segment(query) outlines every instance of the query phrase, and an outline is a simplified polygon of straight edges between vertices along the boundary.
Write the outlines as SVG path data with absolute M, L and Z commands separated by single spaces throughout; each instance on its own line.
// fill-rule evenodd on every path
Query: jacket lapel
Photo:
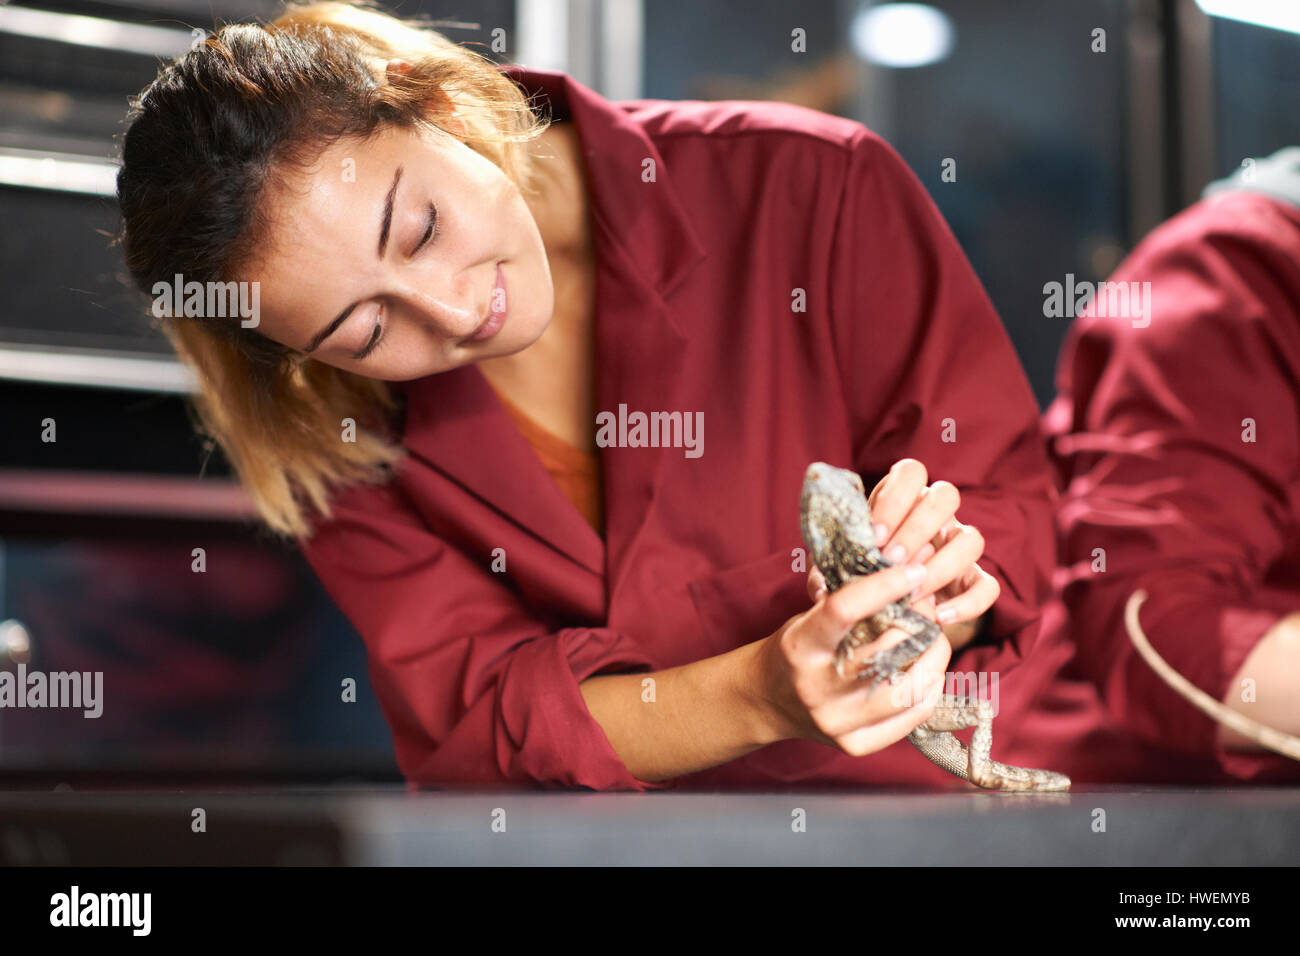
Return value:
M 596 341 L 597 370 L 596 393 L 597 414 L 608 413 L 617 424 L 622 405 L 626 412 L 684 411 L 679 402 L 689 340 L 675 322 L 673 312 L 654 286 L 644 280 L 611 242 L 604 251 L 606 267 L 602 275 L 602 310 L 597 324 Z M 658 447 L 625 447 L 615 445 L 599 448 L 606 503 L 605 542 L 607 549 L 607 571 L 612 595 L 627 568 L 625 560 L 657 499 L 666 455 L 682 455 L 681 450 Z
M 411 454 L 420 457 L 509 518 L 596 574 L 604 573 L 605 547 L 600 537 L 561 491 L 476 365 L 468 365 L 420 380 L 409 389 L 405 442 Z

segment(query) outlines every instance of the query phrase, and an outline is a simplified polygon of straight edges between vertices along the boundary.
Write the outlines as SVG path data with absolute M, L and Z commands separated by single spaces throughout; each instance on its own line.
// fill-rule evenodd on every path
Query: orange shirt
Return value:
M 599 534 L 603 537 L 603 500 L 598 456 L 578 448 L 544 428 L 498 391 L 498 397 L 561 490 Z

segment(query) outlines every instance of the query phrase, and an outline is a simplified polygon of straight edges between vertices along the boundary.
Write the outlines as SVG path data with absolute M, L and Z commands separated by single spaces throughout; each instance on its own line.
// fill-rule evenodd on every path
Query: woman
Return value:
M 1031 392 L 988 300 L 926 193 L 891 149 L 857 123 L 788 105 L 731 103 L 608 102 L 561 73 L 497 67 L 433 33 L 356 6 L 317 4 L 293 10 L 269 26 L 228 26 L 163 71 L 132 112 L 119 183 L 126 261 L 142 290 L 172 280 L 257 283 L 256 329 L 225 319 L 169 318 L 166 329 L 203 384 L 201 411 L 272 529 L 294 536 L 328 590 L 368 643 L 373 684 L 394 732 L 399 765 L 411 784 L 510 784 L 635 789 L 771 782 L 952 782 L 905 746 L 868 760 L 929 717 L 954 647 L 963 669 L 991 679 L 1003 713 L 1028 704 L 1051 669 L 1044 661 L 995 686 L 1028 653 L 1052 561 L 1050 481 Z M 819 458 L 879 480 L 871 495 L 886 552 L 901 565 L 824 596 L 807 570 L 796 516 L 804 467 Z M 896 689 L 873 692 L 834 672 L 833 651 L 851 623 L 909 592 L 946 632 Z

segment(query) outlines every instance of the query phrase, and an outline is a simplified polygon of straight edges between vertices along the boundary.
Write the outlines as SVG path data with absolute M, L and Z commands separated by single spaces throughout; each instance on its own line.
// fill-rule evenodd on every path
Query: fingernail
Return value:
M 925 577 L 927 573 L 925 566 L 921 564 L 911 564 L 906 566 L 905 571 L 905 576 L 908 583 L 915 584 L 919 584 Z
M 877 541 L 883 541 L 887 539 L 888 533 L 888 527 L 882 523 L 877 522 L 873 525 L 875 536 Z
M 894 563 L 900 563 L 906 558 L 907 554 L 905 548 L 900 544 L 896 544 L 889 548 L 885 555 L 887 559 Z
M 941 623 L 949 623 L 955 620 L 957 616 L 957 610 L 950 606 L 943 606 L 938 608 L 936 614 L 937 620 Z

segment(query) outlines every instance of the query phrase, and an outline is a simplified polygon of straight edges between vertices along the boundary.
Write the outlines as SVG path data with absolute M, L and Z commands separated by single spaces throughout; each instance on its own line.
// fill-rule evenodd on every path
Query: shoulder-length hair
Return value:
M 122 223 L 119 239 L 132 280 L 145 293 L 181 274 L 185 283 L 230 282 L 249 261 L 267 229 L 264 198 L 268 184 L 291 164 L 307 166 L 331 143 L 343 137 L 369 137 L 385 127 L 438 126 L 439 94 L 450 98 L 467 133 L 461 140 L 494 163 L 525 192 L 533 189 L 533 169 L 524 146 L 549 124 L 531 110 L 522 90 L 489 59 L 418 23 L 402 20 L 362 5 L 322 2 L 292 6 L 271 24 L 228 24 L 173 62 L 131 103 L 117 184 Z M 199 428 L 221 445 L 266 524 L 279 535 L 308 536 L 314 512 L 329 516 L 331 495 L 349 485 L 387 480 L 402 454 L 393 426 L 397 404 L 387 384 L 320 363 L 240 326 L 237 318 L 169 316 L 161 319 L 164 331 L 201 386 L 195 401 Z M 343 441 L 345 418 L 356 422 L 355 441 Z M 387 74 L 386 64 L 405 59 L 410 69 Z

